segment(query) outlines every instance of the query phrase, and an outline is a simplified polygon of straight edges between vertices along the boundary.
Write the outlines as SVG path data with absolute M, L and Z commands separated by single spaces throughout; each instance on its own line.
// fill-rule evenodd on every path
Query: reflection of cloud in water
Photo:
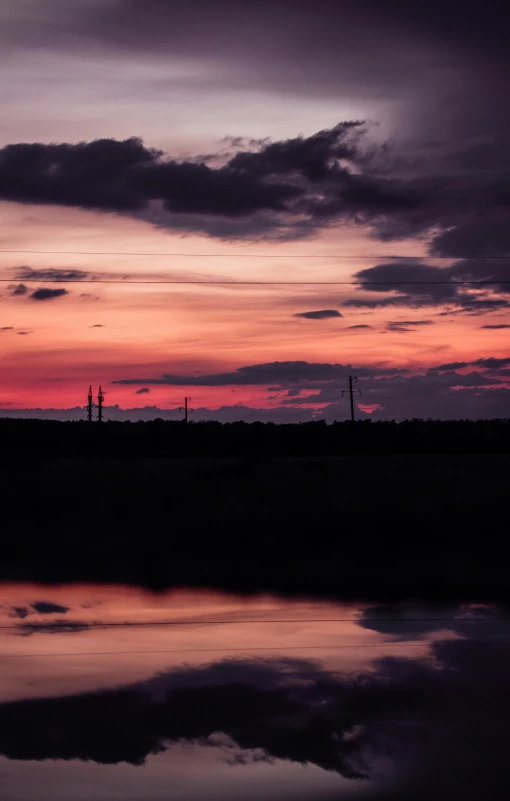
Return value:
M 305 797 L 303 780 L 313 775 L 307 796 L 321 798 L 322 777 L 329 776 L 326 795 L 350 799 L 357 795 L 383 801 L 463 799 L 506 798 L 509 783 L 501 768 L 506 752 L 506 721 L 510 712 L 506 678 L 510 663 L 510 647 L 505 646 L 508 611 L 489 606 L 453 605 L 448 608 L 426 608 L 411 604 L 356 607 L 270 598 L 242 598 L 214 593 L 171 593 L 155 596 L 121 588 L 54 588 L 50 601 L 34 602 L 34 587 L 5 591 L 0 615 L 17 633 L 49 635 L 23 640 L 5 635 L 1 640 L 3 699 L 23 699 L 0 704 L 0 756 L 10 773 L 24 759 L 20 784 L 5 785 L 24 792 L 37 764 L 54 772 L 71 771 L 72 783 L 86 770 L 114 770 L 119 782 L 130 772 L 129 792 L 145 774 L 152 783 L 156 766 L 167 765 L 173 774 L 186 763 L 189 799 L 207 796 L 219 764 L 232 776 L 265 775 L 264 797 L 278 796 L 278 777 L 292 773 L 290 797 Z M 62 617 L 40 619 L 35 602 L 70 610 Z M 237 648 L 237 656 L 227 660 L 224 653 L 191 653 L 196 648 Z M 102 628 L 125 620 L 143 623 L 139 628 Z M 146 625 L 167 619 L 193 624 L 176 626 Z M 249 778 L 239 779 L 238 796 L 248 793 Z M 26 617 L 8 618 L 13 607 L 30 611 Z M 289 651 L 297 643 L 317 650 Z M 174 654 L 156 654 L 157 649 L 182 649 Z M 247 645 L 257 648 L 248 658 L 241 653 Z M 264 647 L 279 647 L 268 659 Z M 223 621 L 221 626 L 207 626 L 207 620 Z M 141 787 L 137 797 L 153 797 Z M 9 659 L 17 654 L 31 658 Z
M 476 637 L 483 636 L 484 639 L 506 637 L 509 631 L 510 617 L 508 612 L 494 605 L 472 604 L 462 604 L 438 607 L 409 603 L 390 604 L 384 603 L 371 606 L 363 610 L 357 620 L 359 626 L 389 637 L 394 641 L 407 641 L 424 639 L 434 635 L 436 640 L 441 633 L 443 638 L 452 634 L 463 637 Z
M 9 617 L 23 619 L 31 615 L 65 614 L 72 610 L 68 607 L 51 602 L 45 601 L 36 601 L 27 606 L 15 606 L 7 607 L 7 613 Z
M 0 704 L 0 752 L 12 759 L 37 760 L 91 760 L 103 764 L 126 762 L 139 766 L 151 755 L 163 752 L 171 742 L 193 741 L 207 747 L 218 746 L 218 733 L 238 747 L 238 764 L 264 758 L 311 764 L 350 779 L 373 778 L 380 760 L 389 754 L 397 769 L 397 780 L 369 782 L 374 798 L 451 799 L 503 798 L 510 789 L 510 781 L 502 768 L 508 745 L 507 728 L 510 706 L 507 677 L 510 669 L 510 647 L 490 642 L 477 648 L 469 640 L 440 640 L 432 646 L 435 662 L 391 657 L 375 660 L 370 671 L 359 673 L 334 673 L 309 660 L 229 660 L 193 668 L 180 668 L 123 689 L 58 698 Z M 247 758 L 245 751 L 259 756 Z
M 10 633 L 20 636 L 30 636 L 37 633 L 48 634 L 77 633 L 82 632 L 88 629 L 100 626 L 100 624 L 82 622 L 78 621 L 68 622 L 63 623 L 59 621 L 54 621 L 49 623 L 21 623 L 16 626 L 16 630 Z

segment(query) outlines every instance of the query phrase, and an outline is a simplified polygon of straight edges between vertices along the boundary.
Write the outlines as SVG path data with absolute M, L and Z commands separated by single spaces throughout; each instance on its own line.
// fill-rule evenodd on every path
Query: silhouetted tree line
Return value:
M 211 586 L 239 591 L 331 594 L 347 598 L 464 598 L 468 600 L 510 597 L 506 533 L 510 421 L 444 422 L 427 421 L 285 425 L 152 422 L 89 424 L 1 419 L 0 483 L 3 503 L 0 530 L 0 580 L 75 581 L 120 581 L 157 587 L 180 586 Z
M 415 419 L 402 422 L 368 420 L 327 424 L 323 421 L 308 422 L 299 424 L 194 422 L 188 423 L 158 420 L 147 422 L 107 422 L 100 425 L 83 421 L 65 422 L 29 419 L 4 419 L 0 420 L 0 452 L 14 457 L 29 454 L 75 456 L 99 456 L 244 457 L 251 458 L 305 456 L 339 456 L 351 454 L 415 454 L 510 453 L 510 419 L 444 421 Z

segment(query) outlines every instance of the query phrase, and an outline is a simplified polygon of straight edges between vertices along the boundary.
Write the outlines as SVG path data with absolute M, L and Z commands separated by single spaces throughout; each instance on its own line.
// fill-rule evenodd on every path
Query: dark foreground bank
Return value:
M 266 590 L 284 593 L 314 593 L 354 599 L 509 599 L 507 540 L 509 456 L 503 454 L 447 455 L 389 455 L 291 458 L 265 457 L 216 458 L 67 457 L 20 453 L 3 456 L 0 465 L 3 506 L 1 534 L 0 580 L 75 581 L 119 581 L 159 588 L 175 586 L 209 586 L 248 592 Z
M 361 420 L 354 423 L 340 422 L 329 424 L 319 421 L 298 424 L 193 422 L 189 423 L 159 420 L 132 423 L 124 422 L 89 423 L 85 421 L 63 422 L 49 420 L 0 418 L 0 454 L 22 460 L 29 456 L 43 456 L 107 457 L 114 458 L 140 456 L 184 458 L 238 457 L 249 458 L 358 455 L 363 454 L 510 454 L 510 419 L 441 421 L 416 419 L 401 422 Z

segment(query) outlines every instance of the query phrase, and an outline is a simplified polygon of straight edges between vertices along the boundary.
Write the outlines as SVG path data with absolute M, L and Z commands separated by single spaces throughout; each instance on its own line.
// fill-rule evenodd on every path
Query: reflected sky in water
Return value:
M 303 599 L 289 600 L 267 596 L 243 597 L 203 591 L 174 591 L 155 595 L 135 588 L 99 586 L 47 587 L 20 585 L 0 585 L 0 796 L 4 798 L 95 801 L 224 798 L 324 798 L 353 799 L 507 798 L 510 788 L 503 762 L 508 746 L 510 642 L 510 616 L 507 610 L 484 604 L 429 608 L 413 604 L 359 606 Z

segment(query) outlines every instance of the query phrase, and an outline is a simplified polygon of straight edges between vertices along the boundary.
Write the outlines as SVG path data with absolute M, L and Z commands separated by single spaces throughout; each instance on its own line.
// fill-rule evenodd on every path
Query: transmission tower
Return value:
M 98 397 L 98 421 L 99 423 L 103 422 L 103 412 L 104 394 L 102 391 L 101 385 L 99 388 Z
M 92 424 L 93 404 L 93 399 L 92 388 L 93 387 L 89 386 L 89 390 L 87 398 L 87 410 L 88 422 Z

